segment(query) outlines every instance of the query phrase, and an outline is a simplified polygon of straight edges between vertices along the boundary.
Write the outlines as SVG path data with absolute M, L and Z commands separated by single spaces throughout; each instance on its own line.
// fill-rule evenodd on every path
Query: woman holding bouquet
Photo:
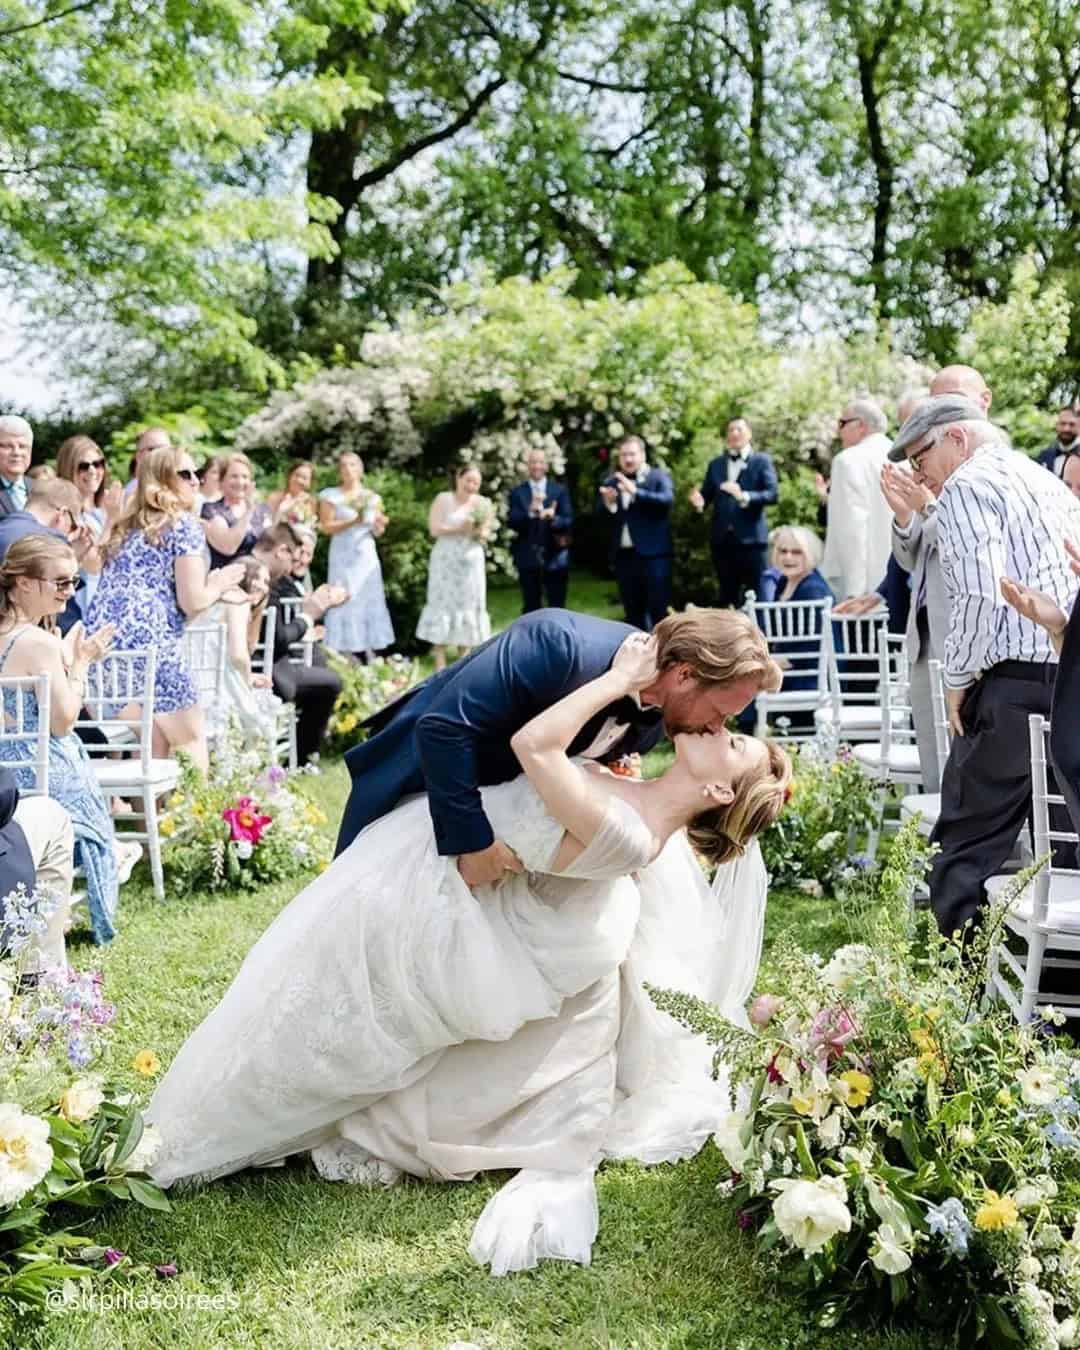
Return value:
M 490 539 L 495 523 L 492 501 L 480 495 L 482 480 L 479 468 L 467 463 L 456 471 L 454 490 L 437 494 L 429 511 L 429 531 L 435 540 L 430 560 L 426 603 L 417 622 L 417 636 L 433 644 L 436 671 L 446 668 L 446 646 L 457 646 L 460 656 L 490 637 L 491 628 L 486 606 L 485 543 Z
M 328 573 L 329 585 L 342 587 L 349 596 L 345 602 L 328 610 L 325 619 L 325 642 L 331 649 L 363 660 L 394 643 L 394 632 L 386 603 L 381 570 L 375 540 L 384 532 L 387 522 L 379 495 L 363 486 L 364 466 L 359 456 L 348 451 L 338 457 L 339 485 L 319 492 L 319 526 L 330 538 Z

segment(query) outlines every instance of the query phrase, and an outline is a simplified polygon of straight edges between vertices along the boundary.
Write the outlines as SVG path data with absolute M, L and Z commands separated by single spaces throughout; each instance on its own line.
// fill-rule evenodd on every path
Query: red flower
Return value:
M 252 798 L 244 796 L 238 799 L 236 805 L 223 811 L 221 816 L 230 826 L 230 838 L 233 842 L 244 841 L 250 842 L 253 846 L 258 844 L 266 827 L 271 821 L 271 817 L 260 813 L 256 803 Z
M 608 461 L 609 452 L 606 448 L 602 448 L 597 453 L 597 458 L 599 462 L 604 463 Z

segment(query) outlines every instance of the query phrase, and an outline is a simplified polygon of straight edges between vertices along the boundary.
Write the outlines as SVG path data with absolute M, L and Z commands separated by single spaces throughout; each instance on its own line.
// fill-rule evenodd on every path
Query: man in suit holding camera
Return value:
M 670 519 L 674 495 L 671 476 L 665 471 L 647 466 L 645 444 L 638 436 L 629 436 L 620 443 L 617 452 L 618 470 L 599 487 L 600 509 L 610 514 L 612 559 L 627 622 L 647 632 L 666 615 L 670 606 L 672 583 L 672 539 Z
M 568 580 L 570 533 L 573 517 L 569 493 L 566 486 L 549 479 L 546 453 L 535 447 L 526 456 L 527 480 L 510 490 L 508 523 L 515 536 L 512 546 L 512 555 L 518 571 L 523 597 L 523 613 L 534 612 L 546 605 L 560 609 L 565 606 Z

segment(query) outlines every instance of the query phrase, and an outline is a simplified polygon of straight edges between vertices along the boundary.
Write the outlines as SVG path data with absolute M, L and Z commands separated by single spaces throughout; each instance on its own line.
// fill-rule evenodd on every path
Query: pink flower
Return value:
M 125 1257 L 125 1253 L 112 1247 L 104 1249 L 103 1258 L 105 1265 L 110 1266 L 120 1263 Z
M 750 1022 L 756 1027 L 763 1028 L 768 1024 L 782 1005 L 783 1001 L 779 996 L 768 994 L 761 994 L 752 1001 L 748 1013 Z
M 223 818 L 230 826 L 230 837 L 233 842 L 246 841 L 254 846 L 258 844 L 266 827 L 271 821 L 272 817 L 261 814 L 257 805 L 253 799 L 245 796 L 238 799 L 234 807 L 225 809 L 222 813 Z
M 859 1034 L 859 1028 L 845 1009 L 835 1007 L 821 1010 L 815 1017 L 811 1025 L 809 1035 L 809 1043 L 819 1061 L 825 1063 L 834 1061 L 839 1058 L 848 1042 Z
M 766 1069 L 766 1077 L 768 1082 L 775 1084 L 781 1084 L 785 1081 L 782 1075 L 776 1067 L 777 1058 L 775 1055 L 770 1061 Z
M 607 462 L 609 454 L 608 450 L 606 448 L 602 448 L 597 453 L 597 458 L 599 462 L 603 463 Z

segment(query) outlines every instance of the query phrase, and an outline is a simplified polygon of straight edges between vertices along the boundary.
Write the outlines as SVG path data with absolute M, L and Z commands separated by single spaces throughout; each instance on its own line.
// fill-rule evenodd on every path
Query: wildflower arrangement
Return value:
M 775 978 L 750 1006 L 751 1033 L 732 1027 L 705 1005 L 677 994 L 652 990 L 656 1003 L 710 1039 L 731 1075 L 740 1107 L 726 1118 L 715 1139 L 732 1172 L 722 1190 L 734 1197 L 737 1225 L 755 1235 L 760 1253 L 816 1303 L 824 1326 L 856 1314 L 865 1321 L 896 1312 L 934 1324 L 960 1343 L 1020 1344 L 1039 1350 L 1080 1343 L 1080 1061 L 1069 1043 L 1017 1025 L 1001 1005 L 979 1007 L 989 945 L 1000 937 L 1002 915 L 1026 877 L 988 918 L 967 949 L 927 931 L 915 942 L 905 904 L 919 847 L 914 824 L 902 831 L 877 890 L 882 907 L 867 944 L 843 947 L 826 963 L 788 943 L 774 960 Z M 1046 1008 L 1045 1021 L 1065 1020 Z
M 6 959 L 0 966 L 0 1314 L 11 1305 L 42 1306 L 52 1290 L 101 1271 L 104 1250 L 87 1237 L 64 1230 L 56 1212 L 60 1205 L 92 1210 L 121 1199 L 166 1212 L 170 1207 L 166 1197 L 145 1175 L 160 1145 L 154 1128 L 145 1124 L 131 1092 L 98 1076 L 92 1069 L 111 1033 L 116 1010 L 104 999 L 102 974 L 63 968 L 41 974 L 28 970 L 35 940 L 42 932 L 56 898 L 38 889 L 29 895 L 22 887 L 1 901 Z
M 164 839 L 163 866 L 168 884 L 180 892 L 202 889 L 251 889 L 271 881 L 304 874 L 324 867 L 331 856 L 326 814 L 305 789 L 307 771 L 289 772 L 276 763 L 265 767 L 260 750 L 244 748 L 236 738 L 228 738 L 212 758 L 210 774 L 204 776 L 185 762 L 178 789 L 170 798 L 159 828 Z
M 342 753 L 363 739 L 366 733 L 361 725 L 366 719 L 397 698 L 419 680 L 420 672 L 417 661 L 397 655 L 375 659 L 366 666 L 328 652 L 328 660 L 341 679 L 343 688 L 336 701 L 328 727 L 328 750 L 332 753 Z
M 813 895 L 848 886 L 873 865 L 867 856 L 851 852 L 851 843 L 869 829 L 874 817 L 874 785 L 855 761 L 848 746 L 841 745 L 833 758 L 825 756 L 814 744 L 802 747 L 795 756 L 791 797 L 785 810 L 760 838 L 764 860 L 773 886 L 799 889 Z

